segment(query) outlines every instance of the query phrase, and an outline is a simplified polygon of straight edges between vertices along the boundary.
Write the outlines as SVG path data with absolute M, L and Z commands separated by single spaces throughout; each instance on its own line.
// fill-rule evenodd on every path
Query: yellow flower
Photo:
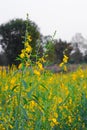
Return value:
M 69 103 L 71 106 L 72 102 L 72 99 L 70 98 Z
M 43 70 L 43 67 L 41 63 L 39 62 L 35 63 L 37 64 L 40 70 Z
M 26 53 L 25 52 L 25 57 L 28 58 L 30 58 L 30 54 Z
M 22 63 L 20 63 L 18 67 L 18 69 L 21 69 L 22 67 Z
M 58 125 L 58 123 L 56 119 L 57 118 L 53 118 L 49 121 L 51 121 L 50 125 L 52 128 L 56 125 Z
M 25 49 L 23 49 L 22 48 L 21 53 L 25 53 Z
M 55 119 L 57 118 L 52 118 L 53 123 L 56 125 L 58 124 L 57 120 Z
M 39 76 L 40 76 L 40 72 L 38 70 L 34 70 L 34 74 L 38 75 Z
M 13 129 L 13 126 L 11 124 L 9 125 L 10 129 Z
M 54 117 L 57 118 L 58 118 L 58 113 L 54 112 Z
M 64 57 L 64 58 L 68 60 L 68 58 L 65 54 Z
M 28 34 L 27 39 L 30 43 L 32 40 L 31 36 L 29 35 Z
M 21 53 L 20 55 L 20 59 L 21 57 L 22 59 L 25 57 L 24 53 Z
M 69 123 L 72 123 L 72 117 L 70 116 L 68 116 L 68 119 Z
M 64 64 L 64 71 L 67 71 L 67 68 Z
M 36 105 L 35 101 L 32 100 L 30 103 L 31 108 L 35 107 Z
M 59 67 L 61 67 L 65 64 L 63 62 L 59 64 Z
M 26 62 L 26 67 L 29 67 L 30 65 L 30 63 L 28 62 Z
M 60 98 L 59 96 L 58 101 L 59 104 L 63 101 L 61 97 Z
M 8 90 L 8 85 L 6 85 L 5 88 L 5 90 Z
M 69 58 L 65 55 L 64 54 L 63 62 L 66 63 L 67 63 L 68 59 Z
M 25 41 L 24 45 L 25 45 L 26 48 L 29 44 L 28 41 Z
M 43 58 L 45 57 L 43 57 L 39 59 L 39 61 L 43 62 L 43 63 L 47 61 Z
M 75 80 L 77 79 L 77 75 L 76 74 L 72 74 L 72 79 Z
M 16 80 L 16 77 L 13 77 L 10 82 L 12 84 L 14 84 Z
M 25 49 L 27 53 L 31 52 L 32 50 L 31 46 L 29 44 L 26 49 Z

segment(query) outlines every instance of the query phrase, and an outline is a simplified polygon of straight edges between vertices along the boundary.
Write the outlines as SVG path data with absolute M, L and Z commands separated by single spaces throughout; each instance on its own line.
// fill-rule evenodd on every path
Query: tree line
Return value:
M 4 24 L 1 24 L 0 27 L 0 44 L 2 47 L 3 51 L 4 52 L 0 54 L 0 65 L 5 66 L 9 65 L 11 66 L 12 64 L 19 65 L 20 61 L 16 60 L 16 59 L 21 52 L 21 51 L 24 47 L 23 43 L 26 30 L 26 24 L 28 24 L 27 29 L 27 30 L 31 36 L 32 38 L 32 42 L 30 44 L 33 49 L 32 52 L 32 57 L 31 57 L 34 62 L 36 60 L 34 56 L 37 54 L 37 49 L 38 51 L 39 57 L 43 56 L 44 54 L 48 55 L 46 59 L 50 62 L 48 63 L 58 63 L 62 62 L 63 56 L 65 53 L 69 58 L 69 63 L 78 63 L 87 62 L 87 53 L 84 55 L 81 53 L 78 47 L 74 50 L 72 44 L 67 42 L 68 41 L 63 41 L 60 39 L 58 40 L 51 37 L 53 36 L 43 36 L 40 32 L 40 31 L 39 27 L 35 23 L 28 19 L 28 22 L 27 20 L 19 19 L 12 20 Z

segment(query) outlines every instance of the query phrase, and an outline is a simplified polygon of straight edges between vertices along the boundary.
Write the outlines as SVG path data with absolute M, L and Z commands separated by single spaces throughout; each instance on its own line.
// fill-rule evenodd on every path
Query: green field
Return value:
M 63 74 L 63 73 L 58 74 L 54 74 L 49 71 L 43 70 L 43 72 L 39 73 L 34 73 L 32 69 L 26 68 L 22 72 L 21 70 L 16 68 L 17 67 L 13 67 L 9 69 L 9 72 L 6 72 L 6 70 L 0 71 L 0 130 L 86 130 L 87 128 L 87 69 L 83 70 L 80 67 L 77 71 Z

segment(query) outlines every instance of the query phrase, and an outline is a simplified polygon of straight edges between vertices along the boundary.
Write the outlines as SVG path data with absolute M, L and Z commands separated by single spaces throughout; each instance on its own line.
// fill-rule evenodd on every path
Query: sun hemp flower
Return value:
M 34 72 L 34 74 L 40 76 L 40 72 L 39 71 L 35 69 Z
M 59 67 L 61 67 L 65 64 L 63 62 L 59 64 Z
M 24 53 L 21 53 L 20 55 L 20 59 L 21 57 L 22 59 L 25 57 Z
M 27 39 L 30 43 L 32 41 L 32 37 L 29 35 L 28 34 Z
M 36 63 L 40 71 L 44 70 L 42 63 L 38 62 Z
M 65 55 L 64 54 L 63 60 L 59 65 L 59 67 L 63 67 L 63 70 L 66 71 L 67 71 L 67 68 L 65 64 L 67 63 L 69 58 Z
M 28 38 L 27 39 L 24 43 L 24 49 L 21 50 L 21 54 L 19 55 L 21 59 L 28 58 L 30 58 L 30 53 L 32 52 L 32 48 L 29 44 L 30 41 L 31 43 L 32 39 L 30 35 L 26 37 Z
M 30 45 L 28 45 L 25 50 L 26 50 L 27 53 L 29 53 L 33 50 L 32 49 Z
M 63 62 L 66 63 L 67 63 L 68 59 L 69 58 L 65 55 L 64 54 Z

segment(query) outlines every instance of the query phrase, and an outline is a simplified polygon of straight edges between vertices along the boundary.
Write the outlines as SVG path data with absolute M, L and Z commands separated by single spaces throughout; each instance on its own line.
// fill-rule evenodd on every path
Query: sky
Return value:
M 85 37 L 87 37 L 87 13 L 86 15 L 87 9 L 87 0 L 0 0 L 0 24 L 5 23 L 12 19 L 21 18 L 26 19 L 26 15 L 28 12 L 29 16 L 29 19 L 36 23 L 40 29 L 40 32 L 44 35 L 53 35 L 56 30 L 56 33 L 55 38 L 59 39 L 60 38 L 63 40 L 70 41 L 75 34 L 78 33 L 83 33 L 81 34 Z

